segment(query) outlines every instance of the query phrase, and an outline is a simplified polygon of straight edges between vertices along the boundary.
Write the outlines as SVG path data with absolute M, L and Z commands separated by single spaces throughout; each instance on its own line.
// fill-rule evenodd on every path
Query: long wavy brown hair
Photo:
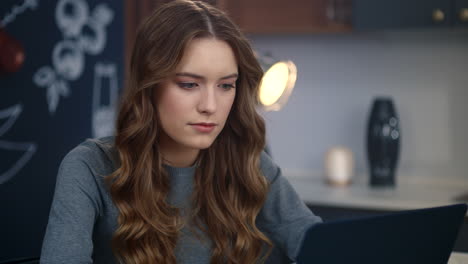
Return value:
M 252 263 L 264 261 L 272 245 L 269 239 L 256 227 L 256 218 L 264 203 L 269 185 L 259 168 L 260 154 L 265 144 L 265 126 L 263 120 L 256 111 L 257 91 L 263 72 L 247 40 L 233 22 L 222 11 L 202 2 L 177 0 L 161 6 L 147 18 L 139 28 L 131 59 L 130 71 L 118 115 L 115 144 L 120 160 L 120 167 L 106 179 L 113 200 L 119 211 L 118 226 L 112 240 L 112 248 L 119 261 L 125 263 L 176 263 L 174 252 L 179 232 L 183 225 L 178 209 L 167 203 L 166 198 L 170 189 L 169 177 L 163 166 L 158 141 L 161 131 L 153 95 L 155 89 L 174 72 L 184 53 L 185 48 L 193 38 L 210 37 L 225 41 L 230 45 L 236 57 L 239 75 L 236 85 L 236 96 L 225 127 L 210 147 L 200 152 L 195 175 L 191 220 L 213 241 L 211 263 Z

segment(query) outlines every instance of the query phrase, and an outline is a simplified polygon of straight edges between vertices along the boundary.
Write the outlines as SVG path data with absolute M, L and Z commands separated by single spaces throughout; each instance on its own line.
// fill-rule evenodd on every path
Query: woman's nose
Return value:
M 209 114 L 215 113 L 217 105 L 216 92 L 214 88 L 212 87 L 207 87 L 203 89 L 200 90 L 202 90 L 198 107 L 199 112 Z

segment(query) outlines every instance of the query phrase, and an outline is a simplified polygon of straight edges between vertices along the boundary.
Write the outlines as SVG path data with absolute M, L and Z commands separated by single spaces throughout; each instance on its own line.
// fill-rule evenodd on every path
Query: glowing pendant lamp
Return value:
M 259 90 L 259 99 L 265 111 L 278 111 L 286 104 L 289 97 L 294 87 L 296 81 L 297 73 L 297 69 L 295 65 L 292 61 L 280 61 L 271 65 L 266 71 L 262 79 Z

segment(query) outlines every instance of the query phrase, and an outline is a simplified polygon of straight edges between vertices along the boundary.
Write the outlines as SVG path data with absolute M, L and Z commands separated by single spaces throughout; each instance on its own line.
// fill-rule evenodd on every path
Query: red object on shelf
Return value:
M 2 28 L 0 28 L 0 72 L 3 73 L 7 72 L 11 73 L 19 70 L 23 63 L 25 58 L 24 50 L 20 42 L 15 39 L 11 36 Z

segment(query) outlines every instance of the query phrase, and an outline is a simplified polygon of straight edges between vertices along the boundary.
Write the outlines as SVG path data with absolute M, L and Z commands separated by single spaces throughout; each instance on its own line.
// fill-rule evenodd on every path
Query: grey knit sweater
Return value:
M 88 140 L 74 149 L 64 158 L 59 169 L 54 196 L 46 232 L 43 243 L 40 263 L 117 263 L 112 252 L 110 242 L 113 234 L 117 227 L 118 210 L 113 203 L 107 188 L 103 181 L 103 177 L 113 172 L 118 166 L 116 151 L 113 147 L 113 137 L 98 140 Z M 322 220 L 310 211 L 300 199 L 286 179 L 281 175 L 281 171 L 272 161 L 266 153 L 261 154 L 261 171 L 270 183 L 270 189 L 265 203 L 257 218 L 257 226 L 272 240 L 275 245 L 273 252 L 268 259 L 267 263 L 288 263 L 297 256 L 305 232 L 308 228 Z M 208 237 L 202 236 L 202 241 L 192 233 L 191 228 L 183 228 L 181 232 L 175 252 L 178 263 L 196 264 L 209 263 L 211 255 L 211 242 Z M 168 199 L 169 203 L 184 210 L 190 206 L 190 197 L 192 190 L 195 167 L 181 168 L 165 166 L 170 176 L 171 189 Z

